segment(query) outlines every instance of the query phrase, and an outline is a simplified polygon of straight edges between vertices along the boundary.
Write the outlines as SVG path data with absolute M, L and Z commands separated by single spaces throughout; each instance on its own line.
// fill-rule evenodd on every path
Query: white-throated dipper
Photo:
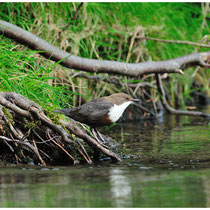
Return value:
M 136 102 L 140 102 L 140 99 L 134 99 L 130 96 L 124 93 L 117 93 L 109 96 L 101 97 L 93 100 L 82 105 L 78 107 L 72 108 L 67 108 L 55 110 L 52 112 L 62 113 L 70 118 L 71 118 L 82 123 L 84 123 L 88 125 L 92 128 L 93 134 L 97 140 L 101 143 L 100 141 L 95 134 L 94 132 L 95 130 L 103 142 L 104 140 L 100 134 L 96 129 L 96 127 L 104 126 L 109 125 L 115 122 L 120 118 L 127 107 L 131 104 Z

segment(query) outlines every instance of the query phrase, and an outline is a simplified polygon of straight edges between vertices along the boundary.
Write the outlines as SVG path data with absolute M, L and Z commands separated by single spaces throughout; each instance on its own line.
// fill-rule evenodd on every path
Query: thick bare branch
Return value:
M 6 93 L 0 93 L 0 104 L 10 109 L 24 117 L 30 118 L 28 117 L 30 117 L 30 113 L 29 112 L 22 109 L 18 107 L 9 101 L 4 98 L 6 97 L 4 97 Z
M 65 67 L 83 71 L 91 72 L 104 73 L 123 75 L 131 76 L 135 77 L 143 74 L 158 73 L 182 73 L 179 69 L 184 69 L 191 66 L 198 65 L 204 67 L 210 67 L 208 63 L 210 59 L 210 51 L 201 53 L 197 53 L 164 61 L 150 61 L 142 63 L 129 63 L 113 61 L 92 59 L 84 58 L 77 56 L 72 55 L 66 52 L 61 50 L 29 32 L 18 27 L 12 24 L 2 20 L 0 20 L 0 34 L 15 40 L 20 43 L 25 45 L 32 49 L 42 51 L 38 53 L 51 60 L 58 62 Z

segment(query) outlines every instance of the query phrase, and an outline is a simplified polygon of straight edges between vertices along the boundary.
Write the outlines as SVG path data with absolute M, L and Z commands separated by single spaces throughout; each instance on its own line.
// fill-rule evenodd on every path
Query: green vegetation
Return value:
M 208 3 L 171 3 L 84 3 L 78 13 L 76 19 L 74 16 L 79 3 L 0 3 L 0 18 L 23 28 L 39 36 L 54 45 L 75 55 L 90 58 L 113 60 L 130 62 L 143 62 L 149 60 L 163 60 L 178 57 L 198 51 L 207 51 L 207 48 L 197 49 L 199 48 L 191 45 L 172 44 L 157 42 L 135 38 L 144 34 L 148 36 L 165 39 L 176 40 L 186 40 L 196 42 L 208 42 L 203 37 L 208 34 L 209 28 L 209 24 L 206 20 L 207 14 L 206 8 Z M 70 104 L 74 106 L 81 103 L 84 98 L 88 99 L 121 91 L 123 87 L 118 87 L 103 82 L 89 81 L 83 78 L 71 78 L 70 74 L 70 70 L 43 58 L 34 51 L 28 49 L 5 37 L 1 37 L 0 52 L 0 91 L 14 91 L 23 95 L 37 102 L 46 109 L 51 109 L 51 107 L 62 107 L 66 104 Z M 198 90 L 209 96 L 209 83 L 208 79 L 210 75 L 209 70 L 191 68 L 185 71 L 185 75 L 170 75 L 168 82 L 164 82 L 168 92 L 171 105 L 179 104 L 184 108 L 187 102 L 192 102 L 191 97 L 191 93 Z M 133 82 L 135 83 L 143 81 L 152 82 L 154 79 L 153 75 L 146 78 L 130 78 L 122 77 L 123 82 Z M 152 97 L 157 98 L 155 90 L 149 89 L 148 91 Z M 142 96 L 140 92 L 137 93 Z
M 36 52 L 24 49 L 19 50 L 15 49 L 20 47 L 18 46 L 15 48 L 12 44 L 8 44 L 6 40 L 2 40 L 0 51 L 1 56 L 0 69 L 0 76 L 1 80 L 0 87 L 1 92 L 16 92 L 21 94 L 28 98 L 32 99 L 36 102 L 46 106 L 46 108 L 53 105 L 58 106 L 60 102 L 67 103 L 71 98 L 72 92 L 65 86 L 56 86 L 51 85 L 52 81 L 55 77 L 50 76 L 54 65 L 52 63 L 50 67 L 44 68 L 39 64 L 40 58 L 36 57 Z

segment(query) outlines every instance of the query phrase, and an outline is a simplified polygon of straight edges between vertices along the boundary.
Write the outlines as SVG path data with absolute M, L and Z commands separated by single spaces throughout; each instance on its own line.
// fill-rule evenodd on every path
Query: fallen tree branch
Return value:
M 205 113 L 197 111 L 189 111 L 181 110 L 177 110 L 171 107 L 168 103 L 166 99 L 166 96 L 163 86 L 161 79 L 160 74 L 155 74 L 156 79 L 156 83 L 160 94 L 161 94 L 161 101 L 163 105 L 167 112 L 172 113 L 170 114 L 183 115 L 198 116 L 210 118 L 210 114 Z
M 55 47 L 44 40 L 25 30 L 12 24 L 2 20 L 0 20 L 0 34 L 17 41 L 17 42 L 25 45 L 34 50 L 41 51 L 37 53 L 42 55 L 48 59 L 58 62 L 65 67 L 88 72 L 106 73 L 120 75 L 125 75 L 135 77 L 143 74 L 158 73 L 183 73 L 182 70 L 192 66 L 198 65 L 204 67 L 210 67 L 208 63 L 210 59 L 210 51 L 206 52 L 192 54 L 164 61 L 151 61 L 140 63 L 127 63 L 114 61 L 102 60 L 83 58 L 78 56 L 72 55 Z

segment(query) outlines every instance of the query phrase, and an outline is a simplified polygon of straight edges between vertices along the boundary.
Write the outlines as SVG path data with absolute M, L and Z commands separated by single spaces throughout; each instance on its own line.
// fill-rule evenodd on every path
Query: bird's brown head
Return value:
M 113 94 L 111 95 L 106 97 L 106 100 L 110 101 L 110 102 L 115 104 L 118 105 L 119 105 L 125 102 L 133 102 L 134 100 L 132 97 L 127 94 L 123 93 L 115 93 L 117 94 Z

